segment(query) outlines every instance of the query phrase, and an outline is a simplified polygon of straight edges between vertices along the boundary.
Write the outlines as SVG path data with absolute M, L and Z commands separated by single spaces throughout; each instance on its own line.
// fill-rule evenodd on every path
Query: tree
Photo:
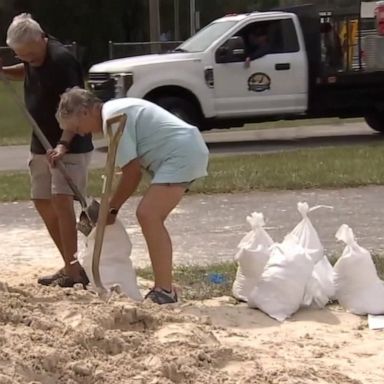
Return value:
M 0 0 L 0 45 L 5 45 L 5 41 L 6 33 L 9 23 L 10 18 L 11 19 L 13 11 L 13 0 Z
M 0 0 L 0 34 L 1 44 L 5 43 L 6 30 L 13 16 L 22 12 L 30 12 L 47 32 L 65 43 L 76 41 L 81 48 L 83 63 L 85 67 L 108 58 L 108 41 L 118 42 L 123 41 L 135 42 L 140 41 L 149 41 L 149 17 L 148 0 Z M 278 5 L 278 0 L 196 0 L 196 6 L 201 16 L 201 27 L 217 18 L 231 12 L 246 12 L 264 7 L 272 7 Z M 174 15 L 173 0 L 160 0 L 162 32 L 174 31 Z M 180 29 L 182 41 L 190 36 L 190 17 L 189 0 L 179 0 L 180 10 L 179 17 L 181 21 Z
M 83 54 L 84 65 L 88 66 L 98 61 L 105 60 L 108 56 L 108 41 L 148 40 L 147 2 L 140 0 L 57 0 L 16 0 L 13 7 L 14 14 L 22 12 L 30 12 L 37 21 L 42 25 L 43 29 L 65 43 L 77 42 Z
M 208 1 L 204 0 L 198 0 L 198 8 L 200 12 L 202 25 L 205 25 L 215 19 L 231 13 L 243 13 L 262 9 L 271 8 L 275 7 L 279 5 L 279 0 L 212 0 Z

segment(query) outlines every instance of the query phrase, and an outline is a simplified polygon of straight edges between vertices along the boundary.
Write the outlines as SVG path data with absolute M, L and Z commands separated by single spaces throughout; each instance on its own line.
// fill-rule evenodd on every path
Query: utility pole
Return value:
M 174 0 L 174 40 L 176 41 L 180 41 L 180 4 L 179 0 Z
M 160 39 L 160 13 L 159 0 L 149 0 L 149 6 L 150 28 L 150 40 L 153 41 L 159 41 Z
M 196 0 L 190 0 L 190 35 L 193 36 L 196 32 Z
M 149 7 L 150 29 L 150 41 L 153 42 L 159 42 L 160 40 L 160 13 L 159 0 L 148 0 L 149 2 Z M 151 52 L 155 54 L 157 50 L 158 52 L 159 47 L 155 44 L 151 44 Z

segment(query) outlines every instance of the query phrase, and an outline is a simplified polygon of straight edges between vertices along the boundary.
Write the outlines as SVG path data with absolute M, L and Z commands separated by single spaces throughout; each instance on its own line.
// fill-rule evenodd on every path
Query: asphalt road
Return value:
M 174 245 L 174 263 L 181 265 L 218 263 L 232 260 L 237 251 L 237 246 L 241 238 L 251 229 L 245 217 L 255 211 L 265 213 L 266 229 L 275 241 L 280 242 L 300 221 L 301 217 L 297 210 L 297 202 L 308 202 L 309 206 L 322 205 L 333 206 L 333 209 L 320 209 L 308 215 L 318 233 L 327 255 L 340 255 L 345 245 L 336 241 L 335 234 L 341 224 L 348 224 L 353 230 L 360 245 L 382 256 L 384 248 L 384 220 L 382 211 L 384 191 L 384 186 L 371 186 L 367 187 L 332 190 L 276 191 L 208 195 L 202 194 L 186 195 L 167 221 Z M 0 203 L 0 268 L 2 272 L 8 268 L 15 270 L 15 266 L 48 266 L 55 262 L 58 267 L 60 257 L 41 220 L 31 202 Z M 136 267 L 149 265 L 149 260 L 145 243 L 136 219 L 135 210 L 141 198 L 134 196 L 122 208 L 118 216 L 127 229 L 133 245 L 132 259 Z

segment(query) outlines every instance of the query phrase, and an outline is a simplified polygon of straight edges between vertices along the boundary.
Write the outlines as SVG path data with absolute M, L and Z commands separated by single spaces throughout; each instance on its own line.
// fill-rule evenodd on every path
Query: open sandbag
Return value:
M 142 296 L 138 288 L 136 274 L 131 261 L 130 257 L 132 245 L 128 235 L 122 223 L 117 219 L 113 225 L 106 226 L 105 231 L 103 245 L 99 264 L 101 280 L 105 288 L 110 288 L 114 285 L 119 285 L 122 292 L 134 300 L 142 300 Z M 96 229 L 95 228 L 86 239 L 84 248 L 79 254 L 79 261 L 87 274 L 91 284 L 93 284 L 92 265 L 92 259 Z
M 384 314 L 384 283 L 378 276 L 370 252 L 362 247 L 356 241 L 352 229 L 348 226 L 344 224 L 339 229 L 336 234 L 337 239 L 344 242 L 346 246 L 341 257 L 339 258 L 334 267 L 334 278 L 336 290 L 336 298 L 340 304 L 347 310 L 358 315 L 364 315 L 368 314 L 375 315 L 379 315 Z
M 273 243 L 272 239 L 264 228 L 265 224 L 263 214 L 255 212 L 246 218 L 252 229 L 252 230 L 243 237 L 238 246 L 238 251 L 234 259 L 238 266 L 235 280 L 232 288 L 233 296 L 239 300 L 246 301 L 253 288 L 260 277 L 269 258 L 271 250 L 270 248 Z

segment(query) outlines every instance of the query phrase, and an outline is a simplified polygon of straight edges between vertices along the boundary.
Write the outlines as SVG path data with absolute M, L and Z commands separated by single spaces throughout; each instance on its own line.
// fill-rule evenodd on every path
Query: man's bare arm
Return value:
M 24 64 L 15 64 L 17 65 L 2 67 L 3 72 L 9 80 L 20 81 L 24 80 L 25 73 Z

